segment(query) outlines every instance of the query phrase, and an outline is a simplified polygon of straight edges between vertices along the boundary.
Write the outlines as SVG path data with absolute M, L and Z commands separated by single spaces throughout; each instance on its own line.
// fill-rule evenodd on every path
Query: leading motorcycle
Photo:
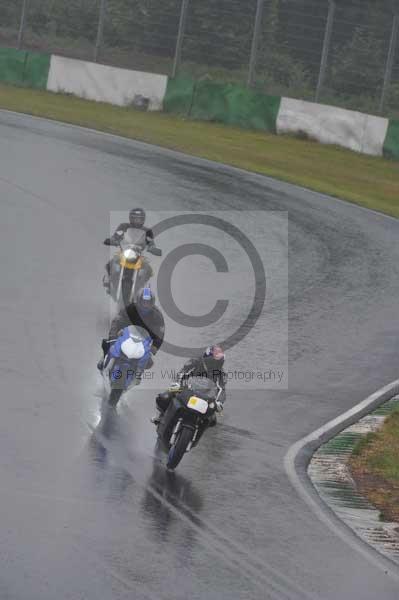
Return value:
M 145 248 L 150 253 L 156 256 L 162 256 L 162 250 L 154 246 L 147 246 L 145 239 L 145 232 L 136 228 L 128 228 L 126 232 L 117 239 L 110 243 L 110 245 L 119 246 L 119 250 L 111 261 L 110 272 L 110 294 L 119 307 L 125 306 L 136 300 L 137 291 L 148 281 L 153 274 L 152 268 L 143 255 Z
M 157 429 L 158 442 L 167 455 L 167 468 L 172 471 L 178 466 L 185 454 L 197 446 L 206 429 L 216 422 L 215 414 L 220 408 L 219 400 L 223 390 L 211 380 L 203 377 L 192 377 L 183 384 L 172 387 L 169 391 L 174 393 L 166 411 L 161 415 Z

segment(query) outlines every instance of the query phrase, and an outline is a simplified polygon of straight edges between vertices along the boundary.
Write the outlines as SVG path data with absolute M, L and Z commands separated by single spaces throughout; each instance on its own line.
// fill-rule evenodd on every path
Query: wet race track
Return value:
M 354 206 L 257 176 L 114 137 L 2 112 L 0 116 L 0 157 L 2 288 L 0 304 L 2 409 L 0 424 L 1 537 L 0 596 L 1 600 L 171 600 L 225 600 L 293 599 L 398 600 L 399 584 L 324 527 L 296 494 L 284 472 L 283 457 L 293 443 L 398 376 L 399 222 Z M 227 354 L 229 369 L 281 368 L 287 377 L 285 354 L 289 357 L 288 381 L 273 385 L 231 383 L 224 416 L 172 475 L 166 472 L 161 460 L 154 454 L 153 397 L 160 384 L 148 381 L 128 395 L 113 418 L 100 417 L 101 379 L 96 370 L 100 342 L 109 323 L 110 305 L 100 284 L 108 252 L 101 242 L 109 235 L 110 221 L 138 204 L 148 209 L 152 225 L 155 214 L 223 211 L 228 219 L 240 211 L 253 230 L 269 282 L 264 312 L 251 333 Z M 214 268 L 196 257 L 196 276 L 191 282 L 187 258 L 176 272 L 176 304 L 184 311 L 203 315 L 221 295 Z M 247 314 L 251 285 L 244 256 L 222 241 L 238 268 L 225 283 L 232 304 L 223 324 L 223 333 Z M 178 367 L 184 359 L 160 351 L 156 366 Z M 170 339 L 176 344 L 187 343 L 187 334 L 171 322 Z M 209 330 L 196 331 L 199 345 L 209 342 Z M 168 251 L 172 236 L 163 233 L 158 244 Z M 287 221 L 289 304 L 286 299 Z M 204 299 L 204 288 L 218 292 Z M 262 221 L 253 211 L 264 212 Z

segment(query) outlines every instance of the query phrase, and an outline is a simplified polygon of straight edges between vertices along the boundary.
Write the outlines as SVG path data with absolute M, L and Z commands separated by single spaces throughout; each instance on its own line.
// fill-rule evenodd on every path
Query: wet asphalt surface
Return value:
M 398 600 L 399 585 L 331 533 L 298 498 L 286 476 L 282 461 L 290 445 L 398 376 L 399 222 L 345 203 L 257 176 L 128 141 L 3 112 L 0 116 L 0 241 L 2 254 L 0 316 L 1 325 L 0 516 L 0 598 L 4 600 L 228 599 Z M 154 453 L 155 433 L 151 424 L 153 390 L 144 387 L 121 404 L 117 415 L 100 415 L 101 381 L 95 369 L 99 341 L 106 330 L 109 305 L 100 285 L 107 253 L 101 243 L 108 234 L 111 210 L 128 210 L 134 204 L 153 210 L 288 211 L 289 243 L 289 390 L 231 389 L 224 417 L 172 476 Z M 243 354 L 265 361 L 275 340 L 273 332 L 262 340 L 260 320 L 254 338 L 247 339 Z M 270 312 L 284 316 L 283 282 Z M 231 350 L 230 365 L 238 360 L 237 352 Z M 166 364 L 168 356 L 161 352 L 157 358 Z M 284 238 L 276 239 L 284 252 Z

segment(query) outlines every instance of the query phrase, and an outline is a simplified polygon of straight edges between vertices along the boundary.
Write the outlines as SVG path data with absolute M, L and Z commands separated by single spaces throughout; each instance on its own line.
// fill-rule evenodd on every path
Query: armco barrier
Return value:
M 16 85 L 21 85 L 38 89 L 46 89 L 50 62 L 50 56 L 45 54 L 25 52 L 14 49 L 0 48 L 0 81 Z

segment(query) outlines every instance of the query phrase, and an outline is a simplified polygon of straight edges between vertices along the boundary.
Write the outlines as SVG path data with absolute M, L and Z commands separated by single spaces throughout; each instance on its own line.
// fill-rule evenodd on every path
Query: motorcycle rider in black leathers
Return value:
M 205 377 L 211 379 L 221 389 L 216 403 L 218 412 L 221 412 L 226 398 L 226 376 L 223 370 L 225 356 L 221 346 L 214 345 L 207 348 L 201 357 L 191 359 L 185 364 L 178 374 L 178 381 L 171 386 L 167 392 L 160 393 L 156 398 L 156 404 L 159 414 L 152 418 L 151 421 L 158 426 L 160 417 L 167 409 L 171 400 L 176 394 L 180 392 L 185 382 L 191 377 Z M 216 424 L 216 417 L 211 424 Z
M 143 247 L 147 247 L 147 248 L 155 246 L 154 235 L 152 229 L 144 227 L 146 216 L 145 211 L 141 208 L 134 208 L 129 213 L 129 223 L 121 223 L 111 237 L 104 240 L 104 245 L 111 246 L 117 246 L 125 233 L 130 228 L 142 230 L 143 234 Z M 141 276 L 141 284 L 144 285 L 150 278 L 152 274 L 152 270 L 149 264 L 143 256 L 143 264 Z M 104 275 L 103 282 L 104 287 L 108 294 L 110 289 L 110 277 L 114 259 L 111 259 L 106 265 L 106 275 Z
M 110 346 L 118 337 L 121 330 L 131 325 L 141 328 L 147 331 L 153 341 L 151 352 L 154 357 L 163 343 L 165 331 L 165 323 L 164 318 L 160 310 L 155 304 L 155 296 L 150 287 L 146 287 L 138 291 L 136 303 L 132 303 L 121 309 L 112 321 L 107 340 L 103 338 L 102 347 L 105 357 Z M 101 371 L 102 365 L 102 361 L 100 361 L 97 366 Z M 147 368 L 152 365 L 150 363 Z

